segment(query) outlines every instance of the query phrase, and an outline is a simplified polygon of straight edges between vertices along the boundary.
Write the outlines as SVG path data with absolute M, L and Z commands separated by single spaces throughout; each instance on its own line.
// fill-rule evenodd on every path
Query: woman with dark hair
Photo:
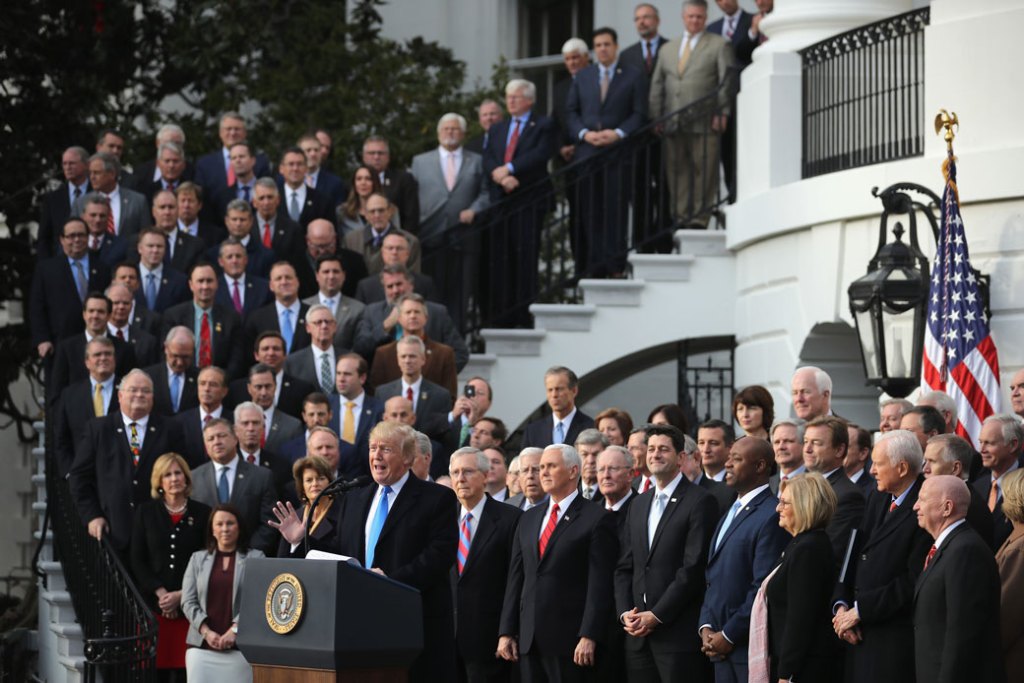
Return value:
M 665 404 L 655 407 L 650 413 L 646 422 L 650 424 L 667 425 L 673 425 L 684 434 L 690 434 L 690 429 L 688 420 L 680 406 L 676 404 Z
M 350 232 L 359 230 L 369 225 L 365 212 L 366 202 L 373 193 L 382 194 L 383 190 L 378 174 L 366 165 L 359 165 L 353 173 L 350 185 L 351 189 L 348 198 L 337 208 L 337 219 L 339 243 L 342 237 Z M 396 227 L 400 227 L 398 212 L 394 212 L 391 222 Z
M 155 460 L 150 480 L 152 500 L 140 506 L 136 511 L 130 548 L 130 563 L 137 586 L 157 616 L 158 630 L 156 664 L 160 681 L 184 680 L 186 636 L 189 624 L 181 612 L 182 584 L 187 558 L 203 547 L 203 536 L 211 511 L 207 505 L 191 499 L 192 477 L 187 461 L 178 453 L 166 453 Z
M 327 460 L 319 456 L 309 456 L 295 461 L 292 469 L 297 494 L 302 506 L 298 514 L 290 502 L 277 502 L 273 511 L 277 521 L 269 520 L 269 524 L 282 534 L 276 557 L 295 557 L 300 558 L 305 556 L 305 543 L 301 541 L 293 546 L 286 538 L 297 536 L 301 538 L 309 518 L 309 505 L 331 481 L 332 469 Z M 333 505 L 333 496 L 325 495 L 319 501 L 310 526 L 309 549 L 332 550 L 335 544 L 335 533 L 339 523 L 335 516 L 340 509 L 340 505 Z
M 248 559 L 264 557 L 263 552 L 248 547 L 249 537 L 242 524 L 239 512 L 233 505 L 221 503 L 213 508 L 209 519 L 206 549 L 195 552 L 190 559 L 183 581 L 182 592 L 182 610 L 190 624 L 186 640 L 190 647 L 186 653 L 186 669 L 190 680 L 223 683 L 251 683 L 252 673 L 250 666 L 235 644 L 240 604 L 238 599 L 240 586 L 244 580 L 245 564 Z
M 794 536 L 783 553 L 777 566 L 764 580 L 755 598 L 751 614 L 749 646 L 749 683 L 766 683 L 783 680 L 806 681 L 833 681 L 842 679 L 839 643 L 832 629 L 831 597 L 836 579 L 836 565 L 826 528 L 835 513 L 838 499 L 827 481 L 820 473 L 800 474 L 781 482 L 778 502 L 779 526 Z
M 633 422 L 631 416 L 626 412 L 618 408 L 612 407 L 602 411 L 595 417 L 595 426 L 608 440 L 610 445 L 625 446 L 629 435 L 633 428 Z
M 769 440 L 768 431 L 774 420 L 774 401 L 767 389 L 759 385 L 752 385 L 743 389 L 735 395 L 732 404 L 732 414 L 734 418 L 748 436 Z

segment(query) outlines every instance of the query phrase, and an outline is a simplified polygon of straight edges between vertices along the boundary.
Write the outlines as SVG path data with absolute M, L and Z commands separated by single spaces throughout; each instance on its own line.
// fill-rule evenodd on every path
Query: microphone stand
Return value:
M 371 477 L 365 476 L 361 476 L 350 480 L 346 480 L 341 477 L 339 477 L 326 486 L 314 499 L 311 503 L 309 509 L 309 513 L 304 524 L 304 555 L 309 553 L 309 540 L 310 530 L 314 517 L 314 513 L 321 498 L 325 495 L 329 495 L 337 493 L 342 493 L 355 488 L 359 488 L 369 483 Z

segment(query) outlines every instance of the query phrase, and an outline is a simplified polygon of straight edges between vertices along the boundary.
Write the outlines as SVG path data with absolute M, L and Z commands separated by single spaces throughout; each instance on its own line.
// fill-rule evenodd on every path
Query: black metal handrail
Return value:
M 842 170 L 923 155 L 924 51 L 924 29 L 930 21 L 930 8 L 925 7 L 851 30 L 801 50 L 803 103 L 802 176 L 807 178 Z
M 673 131 L 699 127 L 734 99 L 739 70 L 733 70 L 716 90 L 680 109 L 654 120 L 622 141 L 584 160 L 574 160 L 551 172 L 550 177 L 526 187 L 492 205 L 470 225 L 451 228 L 444 247 L 425 254 L 422 268 L 442 283 L 439 292 L 463 333 L 474 339 L 481 328 L 529 326 L 528 307 L 534 303 L 572 303 L 580 300 L 579 279 L 592 277 L 622 277 L 628 275 L 627 255 L 637 252 L 671 252 L 674 230 L 715 217 L 720 228 L 724 220 L 718 209 L 726 199 L 719 182 L 710 183 L 710 160 L 701 169 L 702 184 L 691 188 L 693 199 L 684 210 L 676 210 L 665 171 L 665 145 Z M 717 168 L 719 135 L 702 135 L 701 157 L 706 159 L 711 151 Z M 527 282 L 515 271 L 537 257 L 537 281 Z M 595 231 L 607 237 L 603 244 L 590 243 L 582 250 L 578 241 L 592 237 Z M 536 234 L 524 234 L 525 226 L 536 225 Z
M 52 445 L 54 443 L 52 421 L 47 421 L 46 456 L 46 479 L 49 519 L 52 530 L 55 554 L 61 563 L 67 587 L 77 619 L 81 626 L 85 643 L 85 681 L 102 680 L 107 683 L 156 681 L 156 648 L 157 626 L 155 617 L 138 591 L 117 552 L 106 538 L 98 542 L 89 535 L 77 511 L 67 482 L 58 476 Z

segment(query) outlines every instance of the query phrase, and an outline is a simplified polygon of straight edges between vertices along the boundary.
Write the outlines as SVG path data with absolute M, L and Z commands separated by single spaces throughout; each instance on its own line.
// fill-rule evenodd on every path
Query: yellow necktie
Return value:
M 691 53 L 691 36 L 684 36 L 685 44 L 683 52 L 679 59 L 677 69 L 679 75 L 682 76 L 684 72 Z
M 355 419 L 354 412 L 355 402 L 350 401 L 345 404 L 346 410 L 344 423 L 342 433 L 342 439 L 348 443 L 355 443 Z
M 104 417 L 104 403 L 102 393 L 102 385 L 98 383 L 94 387 L 93 403 L 94 413 L 96 417 Z
M 998 480 L 993 479 L 990 491 L 988 502 L 989 511 L 994 512 L 998 502 L 999 495 Z

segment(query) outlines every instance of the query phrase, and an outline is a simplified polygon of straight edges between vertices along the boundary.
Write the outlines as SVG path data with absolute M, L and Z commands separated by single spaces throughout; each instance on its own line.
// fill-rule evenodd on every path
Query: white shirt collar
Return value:
M 633 494 L 632 489 L 629 489 L 623 497 L 619 501 L 614 504 L 609 506 L 608 503 L 607 498 L 605 498 L 605 509 L 611 511 L 619 511 L 626 502 Z
M 963 517 L 943 530 L 935 540 L 934 544 L 933 544 L 936 549 L 940 548 L 942 544 L 953 530 L 966 521 Z
M 655 485 L 654 489 L 656 497 L 660 493 L 664 493 L 669 500 L 673 496 L 676 489 L 680 483 L 683 477 L 681 470 L 663 489 L 659 487 L 657 480 L 653 480 Z
M 740 503 L 740 509 L 744 508 L 763 491 L 769 488 L 769 484 L 765 484 L 754 489 L 738 499 Z

